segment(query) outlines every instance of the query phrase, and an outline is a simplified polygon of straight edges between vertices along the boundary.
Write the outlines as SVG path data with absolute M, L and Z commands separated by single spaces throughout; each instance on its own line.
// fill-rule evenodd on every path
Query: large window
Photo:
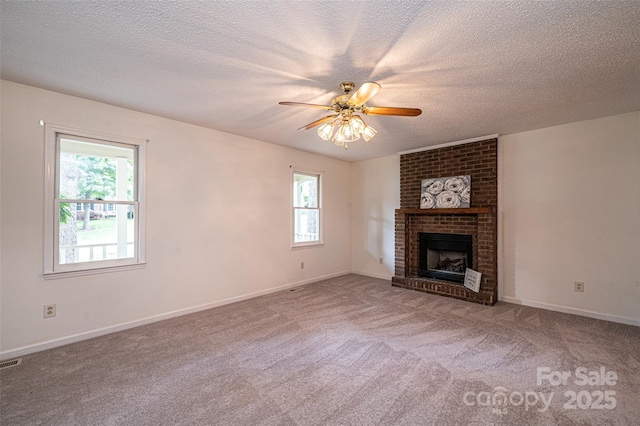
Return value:
M 293 231 L 292 246 L 301 246 L 322 244 L 321 223 L 322 225 L 321 202 L 321 173 L 297 171 L 293 170 Z
M 47 157 L 45 215 L 45 277 L 51 277 L 101 272 L 112 269 L 129 268 L 144 264 L 144 207 L 143 203 L 145 142 L 126 138 L 104 136 L 62 127 L 46 125 L 46 153 Z

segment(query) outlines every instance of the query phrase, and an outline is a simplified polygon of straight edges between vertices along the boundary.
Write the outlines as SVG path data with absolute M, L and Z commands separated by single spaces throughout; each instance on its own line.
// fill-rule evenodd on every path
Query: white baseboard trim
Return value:
M 272 288 L 201 305 L 177 310 L 136 320 L 85 332 L 50 340 L 5 351 L 0 353 L 0 360 L 5 360 L 23 356 L 33 353 L 62 346 L 73 343 L 152 323 L 213 308 L 249 299 L 285 290 L 303 285 L 321 281 L 327 279 L 350 274 L 350 271 L 345 271 L 294 282 Z
M 636 326 L 640 326 L 640 320 L 602 313 L 552 304 L 524 299 L 515 298 L 506 296 L 502 296 L 500 300 L 504 302 L 543 309 L 553 311 L 581 316 L 614 322 Z
M 381 279 L 390 281 L 392 277 L 392 275 L 384 275 L 361 271 L 353 271 L 352 273 L 354 274 L 361 275 L 369 277 Z

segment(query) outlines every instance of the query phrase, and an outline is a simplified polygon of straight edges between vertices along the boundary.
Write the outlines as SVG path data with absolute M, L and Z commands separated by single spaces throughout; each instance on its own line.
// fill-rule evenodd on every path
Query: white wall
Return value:
M 351 167 L 350 163 L 82 99 L 3 81 L 1 85 L 1 162 L 1 307 L 0 350 L 3 358 L 14 356 L 270 291 L 349 272 L 351 268 Z M 98 132 L 151 140 L 147 149 L 147 265 L 145 269 L 47 281 L 43 279 L 44 128 L 37 123 L 41 121 Z M 324 247 L 290 250 L 290 165 L 324 171 Z M 42 316 L 43 304 L 57 303 L 57 317 L 45 320 Z M 306 268 L 300 271 L 301 260 Z
M 394 225 L 395 209 L 400 208 L 400 181 L 399 156 L 395 155 L 371 160 L 353 163 L 352 172 L 352 195 L 353 199 L 352 218 L 352 268 L 353 272 L 374 277 L 389 279 L 394 275 L 394 264 L 395 234 Z M 384 262 L 380 264 L 380 257 Z
M 503 249 L 502 262 L 503 274 L 501 283 L 503 300 L 640 325 L 640 113 L 636 112 L 504 136 L 500 140 L 500 155 L 502 167 L 502 237 Z M 584 293 L 574 292 L 574 280 L 586 283 Z

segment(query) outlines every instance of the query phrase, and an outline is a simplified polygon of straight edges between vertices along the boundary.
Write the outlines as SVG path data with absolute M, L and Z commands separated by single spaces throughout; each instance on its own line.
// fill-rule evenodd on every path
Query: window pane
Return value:
M 311 207 L 315 208 L 318 207 L 318 176 L 301 174 L 294 174 L 294 192 L 293 196 L 294 200 L 294 207 Z
M 114 210 L 110 211 L 107 204 L 99 203 L 91 203 L 83 204 L 84 210 L 77 210 L 77 203 L 60 203 L 59 244 L 59 264 L 99 261 L 113 259 L 134 258 L 135 254 L 134 236 L 136 235 L 133 204 L 116 204 Z
M 302 242 L 319 241 L 319 211 L 314 209 L 294 209 L 295 219 L 294 243 Z
M 61 199 L 80 199 L 134 201 L 134 156 L 135 152 L 133 148 L 114 146 L 62 138 L 60 138 L 60 164 L 58 177 L 59 187 L 59 195 Z

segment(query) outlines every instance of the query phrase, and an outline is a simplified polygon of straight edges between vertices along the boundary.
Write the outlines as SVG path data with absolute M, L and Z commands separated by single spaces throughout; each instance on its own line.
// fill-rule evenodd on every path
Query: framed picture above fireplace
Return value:
M 420 207 L 422 209 L 453 208 L 469 208 L 471 195 L 471 175 L 458 176 L 439 178 L 422 179 Z

